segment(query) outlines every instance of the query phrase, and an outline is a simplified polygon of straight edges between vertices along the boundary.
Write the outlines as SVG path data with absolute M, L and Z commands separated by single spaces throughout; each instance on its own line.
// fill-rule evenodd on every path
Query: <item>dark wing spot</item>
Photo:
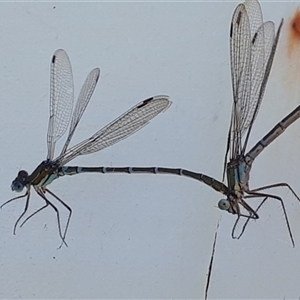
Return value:
M 96 80 L 96 84 L 98 81 L 100 76 L 100 72 L 97 76 Z
M 230 32 L 230 38 L 232 38 L 233 28 L 233 23 L 231 23 Z
M 258 35 L 257 32 L 256 32 L 253 37 L 252 42 L 252 44 L 255 44 L 256 39 Z
M 237 20 L 236 22 L 239 27 L 240 24 L 242 15 L 242 11 L 240 11 L 238 15 Z
M 143 107 L 149 103 L 149 102 L 153 100 L 153 97 L 150 98 L 145 100 L 138 106 L 136 107 L 139 109 Z

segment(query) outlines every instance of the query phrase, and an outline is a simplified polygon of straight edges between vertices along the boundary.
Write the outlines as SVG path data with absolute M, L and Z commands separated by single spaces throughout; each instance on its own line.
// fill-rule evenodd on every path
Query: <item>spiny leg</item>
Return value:
M 237 239 L 237 236 L 236 238 L 235 233 L 236 227 L 239 221 L 241 216 L 239 215 L 238 215 L 236 220 L 232 229 L 231 234 L 232 239 Z
M 248 192 L 249 194 L 254 193 L 267 189 L 269 189 L 277 187 L 287 187 L 297 199 L 299 202 L 300 200 L 300 198 L 288 183 L 282 182 L 283 183 L 278 183 L 269 185 L 254 189 Z M 290 236 L 292 241 L 293 247 L 295 246 L 292 236 L 291 230 L 290 227 L 288 220 L 287 215 L 284 204 L 281 198 L 281 205 L 282 205 L 286 221 Z M 267 199 L 269 197 L 266 197 L 260 204 L 257 208 L 256 211 L 256 213 Z M 249 222 L 249 220 L 248 219 L 246 223 L 244 226 Z M 246 196 L 245 198 L 250 198 L 250 196 Z M 272 197 L 270 198 L 274 198 L 278 200 L 276 197 Z
M 18 224 L 21 219 L 26 213 L 28 209 L 30 196 L 30 191 L 28 188 L 26 201 L 23 213 L 20 215 L 16 222 L 14 226 L 13 232 L 14 236 L 16 233 L 16 229 Z
M 72 210 L 70 206 L 69 206 L 62 200 L 56 195 L 54 193 L 47 189 L 44 190 L 47 191 L 49 193 L 55 198 L 63 205 L 69 210 L 69 214 L 66 225 L 65 230 L 63 235 L 63 239 L 62 239 L 65 244 L 65 239 L 68 228 L 72 213 Z M 59 246 L 59 250 L 60 249 L 63 243 Z
M 11 202 L 22 198 L 27 196 L 28 194 L 28 189 L 25 194 L 20 196 L 15 197 L 7 201 L 0 206 L 1 209 L 6 205 Z
M 242 199 L 239 199 L 238 205 L 236 207 L 238 216 L 233 227 L 231 235 L 233 239 L 239 239 L 242 235 L 244 231 L 244 226 L 242 229 L 241 233 L 237 236 L 235 235 L 235 231 L 238 223 L 241 217 L 244 217 L 248 219 L 257 219 L 259 218 L 258 214 L 254 210 L 247 202 Z M 247 211 L 248 211 L 249 215 L 242 214 L 240 211 L 240 209 L 239 205 L 243 206 Z
M 57 217 L 57 221 L 58 225 L 59 235 L 62 240 L 62 244 L 65 244 L 68 248 L 68 246 L 63 237 L 61 229 L 61 225 L 59 211 L 55 205 L 53 204 L 46 198 L 45 193 L 45 192 L 49 190 L 41 188 L 39 188 L 35 187 L 36 190 L 39 195 L 53 208 L 56 213 Z
M 46 202 L 46 204 L 37 210 L 29 216 L 21 223 L 20 227 L 22 227 L 28 220 L 41 211 L 50 205 L 49 202 L 44 199 Z
M 259 217 L 257 213 L 244 199 L 240 199 L 240 203 L 248 212 L 250 216 L 250 218 L 256 219 L 260 218 Z M 249 217 L 249 216 L 242 214 L 240 215 L 244 217 Z M 244 197 L 244 198 L 248 198 L 246 197 L 248 196 Z
M 300 199 L 299 197 L 296 193 L 288 183 L 286 183 L 282 182 L 284 183 L 278 183 L 265 186 L 259 188 L 253 189 L 250 191 L 249 192 L 256 192 L 277 187 L 287 187 L 298 200 L 300 203 Z M 248 193 L 248 191 L 246 192 Z
M 250 195 L 245 197 L 250 198 L 259 197 L 263 197 L 270 198 L 280 201 L 284 214 L 286 222 L 287 227 L 289 232 L 290 238 L 292 242 L 293 247 L 295 247 L 295 245 L 291 229 L 288 219 L 288 218 L 284 203 L 281 197 L 280 197 L 276 195 L 262 193 L 258 193 L 254 191 L 264 189 L 262 188 L 261 188 L 249 191 L 246 192 Z M 278 186 L 276 183 L 275 185 L 271 185 L 271 187 L 276 187 Z M 281 183 L 279 186 L 283 186 Z M 294 193 L 292 189 L 290 190 Z M 251 195 L 255 197 L 250 197 Z M 261 205 L 258 207 L 261 207 L 262 203 Z M 297 195 L 296 197 L 298 198 Z M 265 200 L 266 202 L 266 199 Z
M 239 220 L 241 216 L 240 207 L 239 208 L 239 203 L 236 203 L 235 207 L 236 205 L 237 214 L 237 218 L 232 229 L 231 234 L 232 239 L 235 239 L 236 238 L 234 234 L 235 230 L 236 227 Z
M 251 219 L 256 219 L 258 218 L 253 218 L 250 216 L 248 216 L 246 221 L 243 226 L 242 230 L 240 234 L 237 238 L 238 239 L 242 236 L 246 228 L 246 227 Z M 256 214 L 257 212 L 268 198 L 269 197 L 265 197 L 258 206 L 255 211 Z M 249 196 L 245 196 L 245 198 L 256 198 L 256 196 L 252 197 Z

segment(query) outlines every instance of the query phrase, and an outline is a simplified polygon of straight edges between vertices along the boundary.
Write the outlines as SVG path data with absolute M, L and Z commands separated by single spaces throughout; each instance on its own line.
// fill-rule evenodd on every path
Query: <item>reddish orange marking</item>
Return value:
M 295 14 L 292 18 L 289 24 L 288 33 L 288 55 L 290 59 L 291 57 L 291 55 L 295 52 L 299 52 L 300 54 L 300 10 L 298 9 Z

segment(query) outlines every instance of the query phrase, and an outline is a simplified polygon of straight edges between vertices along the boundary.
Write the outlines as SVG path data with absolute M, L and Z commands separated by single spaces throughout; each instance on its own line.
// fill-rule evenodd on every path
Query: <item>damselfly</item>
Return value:
M 257 211 L 267 199 L 273 199 L 279 201 L 281 204 L 289 233 L 293 246 L 294 242 L 284 203 L 281 197 L 276 195 L 262 192 L 264 190 L 277 187 L 287 187 L 295 196 L 300 202 L 300 200 L 288 183 L 278 183 L 264 186 L 254 189 L 249 189 L 249 176 L 253 161 L 262 151 L 266 147 L 275 139 L 291 124 L 300 117 L 299 106 L 278 124 L 246 154 L 246 150 L 250 134 L 262 100 L 273 61 L 281 29 L 283 24 L 283 19 L 275 35 L 274 23 L 270 21 L 264 23 L 261 9 L 258 1 L 247 0 L 242 4 L 238 5 L 233 14 L 230 31 L 230 53 L 233 94 L 233 103 L 230 127 L 228 135 L 227 146 L 224 163 L 223 180 L 226 171 L 227 175 L 227 191 L 222 191 L 227 197 L 227 199 L 219 200 L 218 207 L 233 214 L 237 214 L 237 219 L 232 230 L 232 238 L 239 238 L 243 233 L 250 219 L 259 219 Z M 244 199 L 260 198 L 263 199 L 255 211 Z M 247 219 L 239 235 L 235 235 L 236 226 L 241 217 L 246 217 Z M 248 214 L 243 213 L 243 208 Z
M 49 206 L 55 210 L 58 221 L 59 234 L 63 242 L 66 234 L 72 211 L 70 207 L 51 191 L 47 187 L 52 181 L 65 174 L 71 174 L 70 170 L 64 165 L 79 155 L 89 154 L 103 149 L 116 143 L 136 132 L 146 125 L 152 119 L 160 113 L 168 109 L 171 103 L 167 96 L 155 96 L 140 102 L 125 113 L 87 139 L 69 149 L 68 147 L 77 126 L 95 89 L 100 73 L 98 68 L 93 69 L 89 74 L 81 89 L 74 111 L 73 110 L 74 95 L 73 78 L 71 66 L 69 59 L 65 51 L 60 49 L 55 52 L 52 58 L 51 64 L 50 85 L 50 115 L 48 127 L 47 142 L 48 155 L 46 160 L 41 163 L 30 175 L 24 170 L 19 171 L 18 175 L 12 183 L 11 187 L 13 191 L 20 192 L 26 187 L 26 192 L 23 196 L 16 197 L 4 203 L 1 207 L 12 201 L 26 197 L 26 202 L 24 210 L 16 222 L 14 228 L 14 235 L 18 224 L 27 211 L 31 193 L 31 187 L 33 187 L 39 196 L 45 201 L 45 205 L 33 213 L 23 221 L 22 225 L 34 215 Z M 69 212 L 66 228 L 63 234 L 61 228 L 59 211 L 46 195 L 48 193 L 64 205 Z M 55 144 L 61 138 L 68 128 L 70 122 L 69 133 L 60 155 L 54 159 Z M 79 173 L 80 167 L 74 172 Z
M 291 112 L 269 131 L 251 150 L 246 153 L 246 149 L 252 127 L 261 103 L 273 61 L 283 21 L 283 19 L 275 35 L 274 23 L 270 21 L 263 23 L 262 11 L 257 0 L 247 0 L 243 3 L 238 5 L 233 14 L 230 31 L 230 52 L 233 95 L 233 104 L 224 163 L 223 180 L 226 172 L 228 186 L 223 185 L 222 193 L 227 196 L 227 199 L 221 199 L 218 204 L 219 208 L 238 216 L 232 230 L 232 238 L 241 238 L 250 219 L 259 219 L 258 211 L 266 200 L 270 198 L 280 202 L 283 210 L 292 245 L 295 245 L 283 200 L 278 195 L 262 193 L 263 190 L 278 187 L 287 187 L 300 202 L 299 197 L 287 183 L 277 183 L 254 189 L 249 189 L 249 183 L 250 171 L 255 158 L 289 126 L 300 117 L 300 105 Z M 217 224 L 207 278 L 205 293 L 205 300 L 207 298 L 216 244 L 218 226 Z M 255 210 L 244 199 L 262 198 Z M 234 234 L 241 217 L 245 217 L 245 222 L 239 234 Z
M 94 172 L 102 174 L 109 173 L 135 173 L 168 174 L 181 175 L 205 182 L 210 185 L 211 178 L 201 174 L 192 172 L 184 169 L 152 167 L 89 167 L 67 166 L 65 165 L 78 156 L 88 154 L 99 151 L 116 143 L 136 132 L 144 126 L 153 118 L 160 113 L 168 109 L 171 103 L 168 96 L 155 96 L 140 102 L 125 113 L 87 139 L 70 148 L 68 148 L 76 128 L 87 106 L 96 86 L 101 71 L 97 68 L 90 72 L 80 92 L 73 112 L 73 79 L 71 67 L 69 59 L 65 51 L 60 49 L 54 53 L 51 63 L 50 88 L 50 113 L 47 137 L 47 146 L 48 152 L 47 159 L 41 162 L 35 170 L 29 175 L 27 171 L 21 170 L 11 184 L 12 191 L 21 192 L 26 187 L 25 194 L 11 199 L 2 204 L 1 208 L 5 205 L 13 201 L 26 197 L 25 207 L 22 213 L 17 220 L 14 226 L 13 232 L 15 235 L 17 226 L 28 210 L 32 187 L 45 202 L 44 206 L 31 214 L 21 223 L 21 227 L 32 217 L 49 206 L 53 208 L 57 217 L 59 233 L 63 243 L 66 244 L 65 239 L 72 212 L 71 207 L 46 187 L 54 180 L 62 176 L 90 172 Z M 66 208 L 69 212 L 65 229 L 62 232 L 59 210 L 52 201 L 48 198 L 48 194 L 52 196 Z M 63 136 L 70 124 L 69 131 L 66 141 L 60 154 L 57 158 L 53 159 L 56 142 Z

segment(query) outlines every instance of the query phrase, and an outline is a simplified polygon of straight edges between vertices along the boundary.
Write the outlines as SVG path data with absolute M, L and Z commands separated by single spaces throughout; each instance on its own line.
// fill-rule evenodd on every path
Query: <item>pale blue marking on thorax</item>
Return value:
M 245 162 L 241 162 L 235 170 L 235 181 L 238 182 L 244 182 L 246 178 L 246 168 L 247 166 Z
M 49 176 L 46 176 L 45 178 L 41 180 L 39 184 L 36 185 L 39 187 L 46 186 L 52 183 L 53 181 L 59 177 L 58 173 L 54 173 Z
M 234 189 L 237 191 L 245 191 L 249 189 L 248 185 L 249 179 L 249 174 L 251 167 L 244 161 L 242 162 L 240 162 L 240 163 L 234 171 L 235 175 L 235 185 Z

